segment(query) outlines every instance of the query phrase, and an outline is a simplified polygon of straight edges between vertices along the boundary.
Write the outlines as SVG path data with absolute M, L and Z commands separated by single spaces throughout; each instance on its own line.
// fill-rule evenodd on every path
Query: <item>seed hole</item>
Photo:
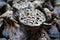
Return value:
M 34 22 L 37 24 L 38 24 L 38 22 Z
M 43 20 L 38 20 L 41 21 Z
M 29 13 L 26 14 L 29 15 Z
M 24 18 L 21 18 L 22 21 Z
M 38 12 L 37 15 L 39 15 Z
M 37 19 L 39 19 L 38 17 Z
M 36 19 L 33 17 L 32 17 L 32 18 Z

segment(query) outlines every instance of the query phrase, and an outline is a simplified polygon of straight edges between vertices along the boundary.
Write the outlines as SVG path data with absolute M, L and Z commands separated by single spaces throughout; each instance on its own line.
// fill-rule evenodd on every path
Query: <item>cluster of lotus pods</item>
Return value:
M 56 30 L 58 29 L 55 29 L 57 27 L 54 27 L 56 23 L 54 21 L 58 22 L 55 20 L 60 19 L 60 16 L 58 12 L 57 11 L 58 9 L 57 8 L 52 6 L 51 2 L 49 1 L 46 2 L 46 0 L 0 0 L 0 28 L 4 28 L 0 30 L 2 31 L 1 34 L 1 35 L 4 37 L 0 39 L 1 40 L 7 40 L 5 39 L 10 40 L 51 40 L 50 37 L 56 37 L 54 35 L 54 33 L 53 31 L 53 34 L 51 30 L 55 31 L 53 30 L 54 28 L 57 32 L 58 33 L 55 33 L 56 34 L 58 34 L 57 36 L 59 39 L 59 36 L 58 37 L 59 34 L 59 32 Z M 50 34 L 47 34 L 46 30 L 45 32 L 45 27 L 48 29 L 50 27 L 52 27 L 49 31 Z M 39 33 L 41 34 L 39 34 L 35 37 L 37 38 L 33 38 L 33 37 L 35 33 Z M 36 31 L 40 31 L 38 32 L 34 32 Z M 47 25 L 48 27 L 48 28 L 46 27 Z M 32 33 L 33 36 L 31 36 Z M 39 35 L 41 36 L 37 37 Z M 51 26 L 54 25 L 53 27 Z M 51 11 L 52 10 L 54 11 Z M 28 31 L 30 32 L 27 32 Z M 40 32 L 41 31 L 41 33 Z

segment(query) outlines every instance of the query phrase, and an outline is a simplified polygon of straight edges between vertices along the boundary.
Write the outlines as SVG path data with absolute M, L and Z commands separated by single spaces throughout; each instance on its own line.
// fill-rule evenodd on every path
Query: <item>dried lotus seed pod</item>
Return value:
M 30 8 L 34 8 L 33 4 L 30 2 L 22 2 L 20 3 L 16 3 L 12 6 L 15 8 L 19 10 L 19 9 L 24 8 L 28 8 L 26 7 Z
M 15 8 L 19 10 L 21 7 L 19 3 L 16 3 L 12 6 Z
M 26 25 L 33 26 L 40 26 L 46 19 L 45 20 L 45 15 L 40 11 L 36 9 L 33 10 L 29 9 L 24 9 L 26 10 L 21 10 L 20 14 L 19 15 L 19 21 L 22 23 Z

